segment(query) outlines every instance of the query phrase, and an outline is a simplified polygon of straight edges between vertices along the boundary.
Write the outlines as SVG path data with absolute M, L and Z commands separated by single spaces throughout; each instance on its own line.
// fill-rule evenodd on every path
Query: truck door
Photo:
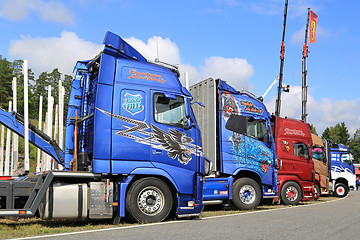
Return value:
M 197 138 L 195 129 L 190 127 L 190 123 L 186 113 L 186 109 L 185 98 L 179 94 L 168 93 L 160 91 L 152 90 L 151 93 L 151 114 L 150 118 L 151 126 L 151 148 L 150 152 L 152 164 L 156 167 L 165 170 L 174 178 L 175 182 L 182 183 L 177 187 L 181 188 L 182 193 L 192 194 L 194 187 L 195 172 L 198 170 L 198 162 L 196 158 Z
M 146 87 L 138 85 L 123 83 L 125 82 L 115 82 L 112 120 L 112 135 L 111 158 L 111 165 L 112 173 L 119 173 L 128 174 L 136 168 L 139 167 L 148 168 L 152 166 L 149 156 L 150 154 L 150 139 L 149 102 L 149 94 L 150 90 Z
M 274 161 L 274 154 L 271 148 L 271 137 L 268 125 L 265 119 L 255 119 L 250 116 L 247 120 L 247 136 L 245 136 L 245 141 L 246 157 L 248 166 L 258 172 L 262 179 L 262 184 L 274 185 L 275 174 Z

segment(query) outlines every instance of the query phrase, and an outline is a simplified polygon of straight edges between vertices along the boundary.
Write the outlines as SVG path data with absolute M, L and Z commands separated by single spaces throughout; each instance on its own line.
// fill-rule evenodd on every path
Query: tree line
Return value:
M 59 80 L 62 80 L 62 84 L 65 88 L 64 105 L 67 105 L 69 97 L 73 77 L 71 75 L 63 74 L 56 68 L 49 72 L 46 71 L 41 73 L 36 79 L 33 72 L 29 67 L 28 72 L 29 86 L 28 96 L 29 118 L 33 119 L 37 119 L 39 110 L 39 102 L 40 96 L 43 96 L 43 109 L 47 108 L 48 85 L 51 85 L 51 94 L 54 99 L 54 105 L 58 104 L 59 92 Z M 14 60 L 13 63 L 0 55 L 0 107 L 7 111 L 8 109 L 9 102 L 12 98 L 13 94 L 12 89 L 13 76 L 17 78 L 17 112 L 23 115 L 24 113 L 24 100 L 23 96 L 24 88 L 23 60 Z M 66 111 L 67 107 L 64 108 L 64 116 L 66 116 Z

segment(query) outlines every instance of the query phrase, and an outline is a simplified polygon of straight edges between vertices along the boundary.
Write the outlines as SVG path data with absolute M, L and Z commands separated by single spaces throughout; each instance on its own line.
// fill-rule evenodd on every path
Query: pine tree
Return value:
M 7 111 L 9 102 L 12 98 L 12 80 L 13 78 L 11 62 L 7 61 L 7 59 L 6 58 L 2 58 L 1 54 L 0 57 L 0 107 Z

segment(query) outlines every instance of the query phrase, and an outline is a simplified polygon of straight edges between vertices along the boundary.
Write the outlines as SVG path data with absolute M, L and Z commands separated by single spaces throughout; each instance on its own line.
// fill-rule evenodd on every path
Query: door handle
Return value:
M 152 153 L 155 155 L 162 155 L 162 150 L 157 149 L 153 149 Z

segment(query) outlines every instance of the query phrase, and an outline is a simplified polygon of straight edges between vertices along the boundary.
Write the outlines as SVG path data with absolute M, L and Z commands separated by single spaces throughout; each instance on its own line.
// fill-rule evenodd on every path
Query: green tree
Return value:
M 52 72 L 48 74 L 48 77 L 49 83 L 51 86 L 51 93 L 54 98 L 54 105 L 58 104 L 59 92 L 59 82 L 61 79 L 61 75 L 63 75 L 59 72 L 58 68 L 55 68 Z
M 322 137 L 335 143 L 347 145 L 349 143 L 349 139 L 350 135 L 346 126 L 344 122 L 342 122 L 337 124 L 333 127 L 327 128 L 323 131 Z
M 354 162 L 360 163 L 360 128 L 358 129 L 357 129 L 355 133 L 353 138 L 351 140 L 350 138 L 349 147 L 350 149 L 354 155 Z
M 315 127 L 312 123 L 310 127 L 311 127 L 311 133 L 312 133 L 316 135 L 318 135 Z
M 13 77 L 12 64 L 0 55 L 0 105 L 3 109 L 7 110 L 9 101 L 12 99 L 12 81 Z
M 330 129 L 331 128 L 327 127 L 322 134 L 322 138 L 324 138 L 328 140 L 330 140 Z

